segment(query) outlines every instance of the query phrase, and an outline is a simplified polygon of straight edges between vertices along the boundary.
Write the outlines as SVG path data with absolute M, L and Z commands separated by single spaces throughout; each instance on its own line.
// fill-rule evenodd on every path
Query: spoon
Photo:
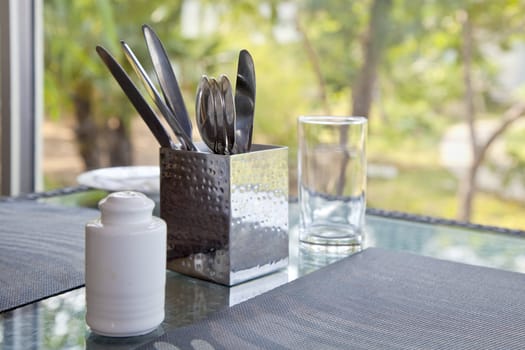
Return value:
M 224 126 L 224 130 L 226 138 L 226 149 L 228 154 L 232 154 L 236 139 L 236 113 L 233 94 L 232 87 L 230 82 L 226 75 L 221 75 L 219 79 L 220 92 L 223 110 Z
M 220 86 L 216 79 L 212 78 L 210 79 L 211 95 L 213 103 L 213 109 L 208 109 L 207 114 L 208 118 L 212 118 L 215 120 L 216 130 L 215 145 L 213 150 L 217 154 L 225 154 L 227 147 L 224 112 L 224 103 L 222 95 Z
M 221 75 L 218 80 L 204 76 L 202 77 L 197 90 L 196 109 L 196 118 L 198 129 L 205 144 L 216 154 L 233 154 L 233 150 L 235 142 L 235 109 L 233 93 L 231 84 L 227 76 Z
M 210 83 L 207 76 L 202 76 L 197 90 L 196 105 L 195 104 L 196 112 L 196 117 L 197 127 L 203 141 L 212 152 L 215 148 L 216 134 L 217 132 L 214 118 L 209 118 L 207 111 L 213 109 L 213 102 L 210 95 L 211 93 Z

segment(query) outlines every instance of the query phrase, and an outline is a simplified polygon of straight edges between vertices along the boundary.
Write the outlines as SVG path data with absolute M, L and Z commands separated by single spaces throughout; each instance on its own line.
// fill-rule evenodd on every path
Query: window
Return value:
M 39 158 L 40 151 L 39 138 L 39 128 L 41 116 L 41 81 L 42 73 L 41 34 L 41 2 L 37 0 L 8 0 L 0 3 L 0 40 L 2 60 L 1 73 L 1 95 L 0 99 L 1 105 L 1 149 L 1 194 L 6 195 L 13 195 L 30 192 L 40 187 Z
M 156 0 L 114 1 L 9 0 L 0 4 L 2 47 L 2 182 L 7 183 L 11 174 L 4 165 L 17 169 L 24 163 L 37 165 L 32 170 L 16 170 L 24 175 L 37 173 L 40 148 L 34 141 L 24 148 L 16 143 L 41 135 L 38 122 L 6 117 L 14 109 L 30 109 L 24 115 L 39 116 L 39 101 L 31 107 L 20 102 L 20 95 L 35 100 L 26 94 L 39 86 L 38 64 L 23 62 L 26 57 L 38 57 L 38 43 L 46 45 L 46 126 L 54 114 L 61 119 L 53 125 L 65 131 L 62 135 L 76 160 L 67 160 L 67 175 L 53 176 L 46 156 L 44 162 L 46 189 L 75 183 L 76 174 L 88 168 L 124 164 L 155 164 L 158 160 L 155 142 L 94 52 L 95 44 L 105 45 L 128 70 L 118 42 L 123 38 L 135 49 L 140 60 L 151 67 L 140 29 L 142 23 L 150 23 L 167 45 L 191 115 L 197 84 L 201 74 L 234 76 L 237 50 L 247 47 L 254 56 L 258 75 L 255 132 L 255 142 L 290 145 L 290 173 L 295 173 L 296 117 L 302 114 L 348 114 L 370 104 L 369 175 L 368 196 L 369 206 L 444 217 L 457 217 L 461 206 L 456 196 L 466 188 L 461 186 L 468 163 L 470 150 L 468 114 L 476 116 L 475 125 L 486 125 L 481 118 L 497 124 L 513 117 L 512 113 L 524 114 L 521 105 L 525 76 L 519 66 L 505 58 L 522 55 L 525 42 L 521 29 L 525 18 L 521 11 L 523 1 L 402 2 L 375 0 L 355 2 L 283 1 L 223 1 L 219 3 L 197 0 L 170 2 Z M 460 218 L 487 224 L 525 227 L 525 223 L 517 223 L 525 203 L 523 171 L 525 160 L 522 144 L 524 128 L 513 122 L 490 148 L 500 154 L 486 154 L 479 173 L 475 199 L 470 205 L 470 214 Z M 6 70 L 6 47 L 12 50 L 9 33 L 33 36 L 8 56 L 21 58 L 14 65 L 28 64 L 29 70 Z M 43 34 L 31 21 L 40 18 L 38 13 L 44 13 L 46 40 L 35 40 L 35 33 Z M 76 149 L 83 131 L 92 128 L 103 137 L 101 141 L 87 135 L 85 145 Z M 495 188 L 484 182 L 488 170 L 497 179 Z M 448 148 L 459 159 L 440 159 Z M 71 99 L 71 93 L 82 91 L 90 98 Z M 20 74 L 18 86 L 5 72 Z M 66 55 L 61 43 L 76 43 Z M 66 85 L 68 76 L 76 86 Z M 456 126 L 461 124 L 461 132 L 455 135 Z M 479 134 L 476 141 L 484 142 L 483 135 Z M 67 65 L 52 67 L 57 62 Z M 379 55 L 373 50 L 383 48 Z

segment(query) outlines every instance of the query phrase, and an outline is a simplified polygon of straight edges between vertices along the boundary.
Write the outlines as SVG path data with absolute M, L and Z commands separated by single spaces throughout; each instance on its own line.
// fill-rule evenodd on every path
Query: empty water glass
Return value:
M 301 116 L 298 120 L 298 176 L 300 219 L 300 241 L 311 244 L 341 246 L 362 245 L 364 237 L 364 220 L 366 205 L 366 158 L 367 118 L 350 116 L 345 117 L 327 116 Z

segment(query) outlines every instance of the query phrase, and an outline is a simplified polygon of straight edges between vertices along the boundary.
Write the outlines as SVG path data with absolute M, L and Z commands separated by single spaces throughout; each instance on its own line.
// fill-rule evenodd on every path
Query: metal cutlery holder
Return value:
M 168 227 L 167 268 L 188 275 L 230 286 L 267 274 L 287 266 L 288 261 L 288 151 L 286 147 L 263 145 L 252 145 L 252 152 L 232 155 L 225 155 L 179 150 L 163 147 L 160 151 L 161 178 L 160 183 L 160 212 Z

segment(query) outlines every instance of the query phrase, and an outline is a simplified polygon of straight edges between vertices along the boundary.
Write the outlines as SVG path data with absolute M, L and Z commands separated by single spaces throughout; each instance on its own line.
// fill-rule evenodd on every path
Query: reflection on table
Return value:
M 102 337 L 91 334 L 85 324 L 85 310 L 84 287 L 28 305 L 0 315 L 0 343 L 3 349 L 84 349 L 128 349 L 150 341 L 170 329 L 194 323 L 223 308 L 231 306 L 258 295 L 334 262 L 354 252 L 356 249 L 332 249 L 300 244 L 298 240 L 297 223 L 297 205 L 292 203 L 290 207 L 290 262 L 288 268 L 273 274 L 229 288 L 224 286 L 188 277 L 171 271 L 167 271 L 166 301 L 166 317 L 164 323 L 154 333 L 141 337 L 117 339 Z M 368 214 L 365 247 L 372 246 L 414 253 L 449 260 L 521 272 L 525 272 L 525 238 L 519 235 L 507 235 L 487 231 L 394 219 Z

